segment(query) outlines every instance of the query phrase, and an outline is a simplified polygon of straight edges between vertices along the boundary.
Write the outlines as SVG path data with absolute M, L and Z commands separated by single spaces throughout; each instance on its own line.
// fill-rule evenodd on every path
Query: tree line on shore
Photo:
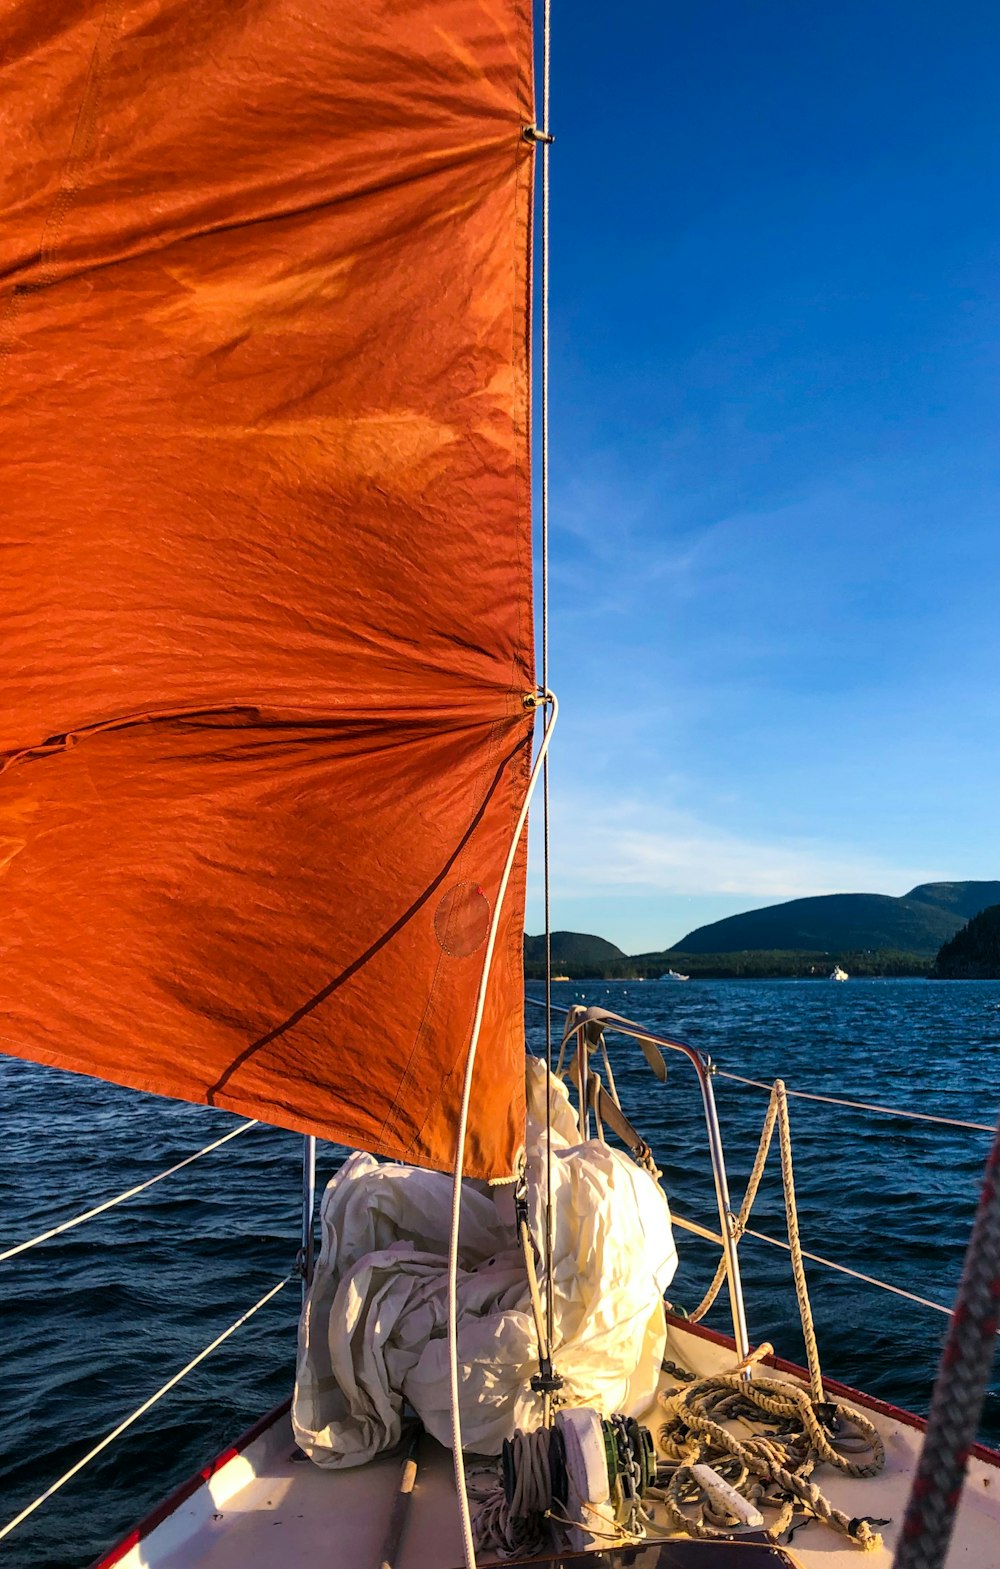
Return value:
M 564 941 L 554 946 L 554 970 L 567 980 L 658 980 L 670 970 L 693 979 L 759 978 L 828 979 L 836 965 L 855 977 L 926 977 L 932 979 L 1000 979 L 1000 903 L 978 913 L 938 950 L 936 957 L 891 949 L 824 951 L 768 950 L 716 953 L 693 953 L 678 949 L 629 957 L 604 940 L 573 933 L 553 934 Z M 525 977 L 529 980 L 544 979 L 545 967 L 536 938 L 526 940 Z

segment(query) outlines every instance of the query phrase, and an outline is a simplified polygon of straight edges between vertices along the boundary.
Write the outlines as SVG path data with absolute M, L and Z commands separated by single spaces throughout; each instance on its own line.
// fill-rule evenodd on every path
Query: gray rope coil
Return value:
M 473 1520 L 473 1530 L 477 1547 L 494 1550 L 500 1558 L 538 1555 L 551 1545 L 551 1533 L 548 1517 L 552 1502 L 552 1481 L 550 1463 L 550 1430 L 544 1427 L 530 1433 L 516 1431 L 510 1441 L 515 1483 L 509 1499 L 503 1481 L 496 1481 L 481 1495 Z
M 479 1500 L 472 1522 L 477 1547 L 490 1549 L 501 1558 L 536 1556 L 554 1545 L 552 1527 L 573 1527 L 603 1541 L 623 1546 L 643 1541 L 650 1522 L 641 1501 L 652 1477 L 652 1437 L 635 1422 L 618 1413 L 602 1419 L 609 1469 L 607 1475 L 613 1519 L 600 1512 L 609 1505 L 593 1506 L 578 1496 L 570 1483 L 562 1434 L 559 1429 L 542 1427 L 529 1433 L 517 1429 L 503 1447 L 502 1480 L 494 1477 L 486 1488 L 472 1493 Z M 573 1504 L 586 1518 L 576 1519 L 568 1506 Z

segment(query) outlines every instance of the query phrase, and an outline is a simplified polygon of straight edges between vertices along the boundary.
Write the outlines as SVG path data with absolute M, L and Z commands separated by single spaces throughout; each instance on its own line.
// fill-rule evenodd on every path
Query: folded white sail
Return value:
M 322 1246 L 301 1326 L 293 1421 L 297 1440 L 314 1461 L 325 1466 L 356 1466 L 399 1440 L 404 1402 L 415 1410 L 432 1436 L 450 1445 L 446 1264 L 452 1181 L 442 1174 L 399 1165 L 381 1165 L 367 1154 L 354 1154 L 329 1184 L 322 1203 Z M 560 1397 L 567 1403 L 638 1414 L 653 1401 L 665 1338 L 662 1297 L 677 1265 L 667 1201 L 657 1182 L 628 1158 L 596 1139 L 581 1144 L 564 1085 L 550 1083 L 554 1243 L 554 1362 L 565 1383 Z M 537 1366 L 537 1342 L 524 1263 L 516 1238 L 511 1189 L 467 1182 L 463 1189 L 458 1297 L 458 1334 L 464 1443 L 473 1452 L 496 1453 L 514 1428 L 538 1426 L 542 1404 L 529 1385 Z M 528 1060 L 527 1170 L 532 1236 L 544 1237 L 545 1167 L 544 1138 L 546 1070 L 541 1062 Z

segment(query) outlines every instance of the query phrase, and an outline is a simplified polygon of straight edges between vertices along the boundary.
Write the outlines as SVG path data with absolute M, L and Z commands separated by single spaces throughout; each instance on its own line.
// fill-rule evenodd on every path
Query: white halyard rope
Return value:
M 457 1274 L 460 1210 L 466 1136 L 474 1067 L 481 1029 L 494 948 L 507 887 L 531 802 L 558 718 L 558 703 L 553 693 L 544 692 L 544 700 L 552 706 L 551 720 L 544 731 L 512 837 L 499 885 L 487 942 L 470 1038 L 456 1138 L 448 1260 L 448 1347 L 453 1454 L 455 1477 L 467 1569 L 476 1569 L 475 1547 L 466 1485 L 461 1426 L 457 1336 Z
M 0 1252 L 0 1263 L 58 1236 L 135 1196 L 213 1151 L 252 1128 L 260 1125 L 256 1119 L 242 1124 L 200 1150 L 145 1181 L 34 1237 Z
M 293 1276 L 288 1276 L 277 1283 L 253 1306 L 218 1336 L 121 1422 L 42 1493 L 0 1529 L 0 1540 L 2 1540 L 108 1447 L 227 1339 L 279 1293 Z

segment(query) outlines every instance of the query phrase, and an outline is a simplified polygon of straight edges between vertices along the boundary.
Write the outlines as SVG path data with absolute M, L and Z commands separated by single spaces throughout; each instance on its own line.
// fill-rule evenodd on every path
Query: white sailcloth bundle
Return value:
M 322 1245 L 301 1323 L 293 1418 L 296 1441 L 316 1463 L 329 1467 L 356 1466 L 399 1441 L 404 1403 L 412 1407 L 433 1437 L 450 1446 L 446 1268 L 451 1196 L 451 1177 L 354 1154 L 328 1184 L 321 1207 Z M 628 1158 L 597 1139 L 581 1143 L 565 1086 L 549 1079 L 553 1150 L 554 1306 L 553 1362 L 565 1383 L 560 1397 L 567 1403 L 638 1415 L 653 1402 L 665 1341 L 663 1295 L 677 1264 L 667 1200 L 657 1182 Z M 541 1399 L 529 1387 L 537 1367 L 537 1343 L 525 1267 L 516 1239 L 511 1189 L 469 1182 L 463 1188 L 458 1283 L 458 1344 L 464 1445 L 473 1452 L 497 1453 L 514 1428 L 534 1429 L 541 1419 Z M 527 1173 L 533 1238 L 544 1237 L 546 1071 L 543 1062 L 528 1059 Z

